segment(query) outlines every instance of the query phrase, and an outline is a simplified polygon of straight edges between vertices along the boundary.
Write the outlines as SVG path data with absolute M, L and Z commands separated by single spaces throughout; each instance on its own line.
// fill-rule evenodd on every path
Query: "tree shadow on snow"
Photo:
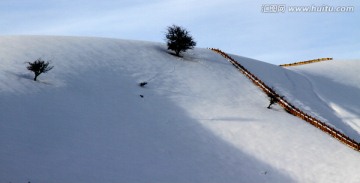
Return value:
M 43 80 L 38 78 L 37 81 L 34 81 L 34 77 L 33 74 L 25 73 L 18 73 L 7 71 L 7 73 L 13 75 L 17 77 L 17 79 L 24 79 L 29 80 L 40 83 L 47 85 L 53 85 L 53 83 L 49 82 L 51 81 Z
M 32 74 L 26 73 L 27 74 L 23 73 L 21 73 L 7 72 L 9 73 L 16 76 L 17 77 L 19 78 L 17 79 L 23 79 L 34 80 L 34 76 Z

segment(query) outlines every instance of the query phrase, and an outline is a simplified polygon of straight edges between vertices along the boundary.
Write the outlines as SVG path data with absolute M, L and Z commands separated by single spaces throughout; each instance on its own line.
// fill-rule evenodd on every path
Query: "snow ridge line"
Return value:
M 334 59 L 332 58 L 320 58 L 316 59 L 310 60 L 305 61 L 297 62 L 286 64 L 285 64 L 278 65 L 284 67 L 295 66 L 308 64 L 313 63 L 325 61 L 329 61 Z
M 278 103 L 284 110 L 293 115 L 300 118 L 326 133 L 344 144 L 357 151 L 360 151 L 360 144 L 334 128 L 330 126 L 318 119 L 304 112 L 293 105 L 277 93 L 271 88 L 240 64 L 227 54 L 219 49 L 213 48 L 208 48 L 211 50 L 221 55 L 227 60 L 236 68 L 249 79 L 253 82 L 252 83 L 259 87 L 263 92 L 269 96 L 274 97 L 278 100 Z

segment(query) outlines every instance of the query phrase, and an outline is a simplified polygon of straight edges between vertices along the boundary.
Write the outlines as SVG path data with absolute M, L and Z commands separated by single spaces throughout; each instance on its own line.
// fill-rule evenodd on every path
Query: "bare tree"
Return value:
M 196 44 L 196 43 L 193 39 L 189 34 L 189 32 L 185 29 L 181 27 L 176 25 L 172 25 L 167 28 L 167 32 L 168 31 L 166 35 L 168 50 L 172 50 L 175 51 L 175 55 L 178 56 L 180 55 L 180 52 L 184 52 L 189 49 L 193 49 Z
M 272 108 L 270 107 L 274 104 L 278 103 L 280 99 L 283 99 L 284 97 L 285 96 L 280 96 L 277 94 L 268 94 L 269 102 L 270 102 L 267 108 L 270 109 Z
M 49 62 L 46 62 L 40 58 L 38 59 L 33 62 L 28 62 L 29 66 L 28 64 L 27 69 L 35 73 L 34 81 L 36 81 L 38 76 L 43 73 L 46 73 L 52 69 L 53 69 L 54 66 L 49 66 Z

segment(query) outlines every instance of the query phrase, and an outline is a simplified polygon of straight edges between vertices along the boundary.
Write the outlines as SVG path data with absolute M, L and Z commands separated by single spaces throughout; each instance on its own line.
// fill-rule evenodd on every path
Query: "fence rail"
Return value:
M 264 92 L 264 93 L 277 99 L 278 103 L 284 110 L 293 115 L 300 118 L 324 132 L 346 145 L 355 150 L 360 152 L 360 144 L 334 128 L 330 126 L 318 119 L 304 112 L 293 105 L 281 96 L 274 91 L 273 89 L 268 86 L 261 80 L 253 74 L 227 54 L 219 49 L 213 48 L 208 48 L 211 50 L 221 55 L 226 59 L 236 68 L 242 73 Z
M 296 66 L 308 64 L 319 62 L 326 61 L 330 61 L 334 59 L 332 58 L 318 58 L 320 59 L 316 59 L 305 61 L 297 62 L 286 64 L 284 64 L 278 65 L 283 67 Z

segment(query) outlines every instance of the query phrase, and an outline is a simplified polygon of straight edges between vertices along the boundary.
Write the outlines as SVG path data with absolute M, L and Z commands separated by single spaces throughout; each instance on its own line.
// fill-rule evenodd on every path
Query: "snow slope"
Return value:
M 268 102 L 265 95 L 220 56 L 207 49 L 196 49 L 185 53 L 183 58 L 177 58 L 168 53 L 164 44 L 158 43 L 97 38 L 30 36 L 7 36 L 0 39 L 0 182 L 96 182 L 357 182 L 360 178 L 357 171 L 360 167 L 360 154 L 347 147 L 315 128 L 288 114 L 278 107 L 271 110 L 266 109 Z M 292 84 L 294 80 L 304 80 L 305 71 L 292 71 L 242 57 L 234 57 L 260 77 L 270 83 L 297 102 L 304 102 L 294 94 L 301 96 L 301 84 Z M 40 57 L 47 60 L 52 60 L 53 70 L 39 77 L 39 82 L 32 81 L 32 74 L 25 70 L 25 62 L 34 60 Z M 144 81 L 149 82 L 143 89 L 137 84 Z M 322 94 L 314 90 L 310 97 Z M 356 118 L 358 113 L 351 112 Z
M 359 119 L 360 113 L 360 88 L 358 72 L 360 68 L 360 62 L 356 61 L 336 60 L 332 61 L 315 63 L 301 66 L 289 67 L 281 67 L 253 60 L 246 59 L 235 55 L 234 58 L 260 78 L 267 84 L 286 97 L 291 103 L 308 113 L 334 127 L 356 141 L 360 142 L 360 123 Z
M 324 109 L 322 113 L 331 119 L 331 123 L 336 127 L 342 130 L 347 134 L 351 135 L 355 139 L 360 142 L 360 89 L 360 77 L 359 73 L 360 65 L 360 60 L 338 60 L 320 64 L 316 64 L 305 66 L 290 68 L 294 71 L 304 76 L 308 81 L 310 83 L 312 92 L 316 94 L 321 102 L 318 102 L 324 105 Z M 313 104 L 313 102 L 309 102 L 309 104 Z

